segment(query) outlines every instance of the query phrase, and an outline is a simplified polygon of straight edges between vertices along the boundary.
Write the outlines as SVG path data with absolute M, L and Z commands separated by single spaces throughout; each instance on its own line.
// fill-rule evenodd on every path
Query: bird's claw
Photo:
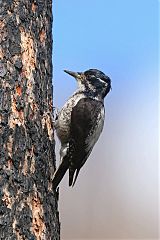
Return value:
M 55 122 L 58 118 L 59 113 L 59 109 L 57 107 L 53 107 L 53 117 Z

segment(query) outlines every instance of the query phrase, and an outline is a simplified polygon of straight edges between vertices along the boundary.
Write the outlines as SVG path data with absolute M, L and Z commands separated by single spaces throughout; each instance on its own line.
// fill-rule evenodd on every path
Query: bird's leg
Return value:
M 60 151 L 60 164 L 63 160 L 64 156 L 66 156 L 69 148 L 69 143 L 65 143 L 67 144 L 62 145 Z
M 58 119 L 59 111 L 60 110 L 56 107 L 53 107 L 53 116 L 54 122 Z
M 48 113 L 50 114 L 48 115 L 50 115 L 53 126 L 54 130 L 55 128 L 56 122 L 58 118 L 59 111 L 57 107 L 53 107 L 53 114 Z

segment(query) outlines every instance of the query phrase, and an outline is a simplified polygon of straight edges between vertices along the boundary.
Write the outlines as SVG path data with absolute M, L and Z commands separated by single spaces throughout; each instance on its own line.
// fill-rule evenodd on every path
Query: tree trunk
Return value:
M 52 177 L 55 170 L 54 137 L 53 133 L 52 108 L 52 29 L 52 0 L 0 0 L 0 239 L 7 240 L 11 239 L 48 240 L 60 239 L 59 234 L 59 218 L 57 208 L 57 196 L 52 187 Z

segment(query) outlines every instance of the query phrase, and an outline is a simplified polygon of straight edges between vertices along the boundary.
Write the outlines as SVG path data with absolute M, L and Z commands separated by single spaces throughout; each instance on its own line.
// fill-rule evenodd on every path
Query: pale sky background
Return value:
M 53 31 L 54 43 L 54 53 L 53 57 L 54 71 L 54 104 L 60 108 L 76 88 L 76 81 L 68 75 L 64 73 L 63 69 L 78 71 L 84 71 L 90 68 L 96 68 L 105 72 L 112 80 L 112 90 L 105 100 L 106 112 L 105 128 L 91 155 L 81 171 L 78 179 L 74 188 L 68 188 L 68 172 L 60 185 L 60 199 L 59 204 L 62 239 L 108 239 L 112 238 L 119 239 L 158 239 L 158 1 L 154 0 L 71 0 L 59 0 L 54 2 L 54 27 Z M 57 150 L 57 164 L 59 159 L 58 148 Z

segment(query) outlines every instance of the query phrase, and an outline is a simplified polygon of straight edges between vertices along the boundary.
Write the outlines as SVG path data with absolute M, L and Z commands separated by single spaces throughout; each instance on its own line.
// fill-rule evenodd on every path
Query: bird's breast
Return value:
M 70 132 L 71 116 L 72 111 L 73 107 L 77 104 L 79 100 L 86 97 L 83 93 L 79 93 L 81 94 L 75 94 L 71 97 L 68 100 L 62 108 L 58 115 L 58 119 L 56 120 L 55 127 L 57 135 L 62 144 L 67 143 L 70 136 Z

